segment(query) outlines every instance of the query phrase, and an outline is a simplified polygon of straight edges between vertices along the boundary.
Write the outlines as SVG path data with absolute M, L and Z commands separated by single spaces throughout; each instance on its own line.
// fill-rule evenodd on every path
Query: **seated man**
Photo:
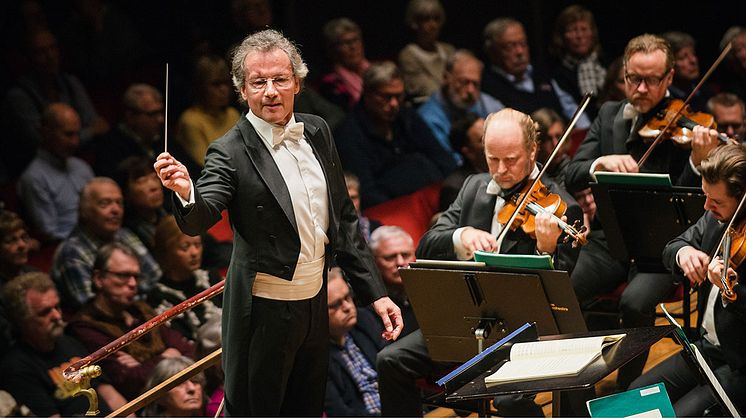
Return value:
M 482 139 L 484 128 L 484 119 L 473 113 L 469 112 L 460 118 L 454 121 L 450 131 L 449 138 L 452 148 L 460 153 L 464 159 L 464 164 L 448 176 L 443 182 L 440 194 L 439 205 L 439 211 L 445 211 L 455 199 L 468 176 L 479 173 L 484 173 L 488 171 L 484 153 L 484 147 Z
M 140 264 L 136 253 L 126 245 L 116 242 L 104 245 L 97 253 L 93 267 L 93 282 L 96 292 L 94 298 L 83 306 L 71 321 L 69 327 L 71 332 L 85 345 L 89 352 L 95 351 L 155 316 L 155 311 L 143 301 L 136 301 L 138 281 L 141 276 Z M 194 351 L 193 345 L 180 334 L 165 326 L 160 326 L 109 357 L 101 361 L 100 365 L 104 373 L 110 377 L 114 386 L 129 400 L 139 396 L 148 376 L 161 359 L 183 355 L 193 357 Z
M 706 212 L 697 222 L 678 237 L 667 243 L 663 253 L 663 261 L 668 269 L 684 274 L 694 286 L 699 285 L 697 306 L 698 314 L 698 330 L 701 336 L 695 343 L 734 404 L 742 412 L 746 411 L 746 359 L 743 355 L 746 351 L 746 286 L 737 282 L 739 277 L 746 274 L 746 264 L 742 264 L 735 270 L 728 268 L 730 275 L 735 275 L 732 288 L 737 297 L 735 301 L 726 304 L 720 298 L 722 294 L 721 273 L 723 269 L 723 261 L 719 256 L 711 260 L 709 256 L 718 245 L 723 233 L 723 224 L 737 216 L 734 226 L 742 225 L 746 213 L 734 214 L 746 189 L 746 149 L 741 145 L 724 145 L 713 151 L 701 164 L 702 188 L 707 197 L 704 208 Z M 660 382 L 664 382 L 677 417 L 703 417 L 705 411 L 717 403 L 708 386 L 701 383 L 697 372 L 692 370 L 684 356 L 680 353 L 661 363 L 631 383 L 630 388 L 636 388 Z
M 1 366 L 3 372 L 0 376 L 0 382 L 3 388 L 9 391 L 17 401 L 30 407 L 36 417 L 60 416 L 65 417 L 82 416 L 88 408 L 86 398 L 72 396 L 75 385 L 63 379 L 62 372 L 71 362 L 76 361 L 90 353 L 81 343 L 64 333 L 64 323 L 59 306 L 59 298 L 52 280 L 44 273 L 34 272 L 21 275 L 6 284 L 3 289 L 3 299 L 19 337 L 15 347 L 4 357 Z M 99 407 L 105 415 L 124 405 L 126 401 L 118 391 L 103 379 L 99 378 L 92 381 L 92 386 L 99 394 Z
M 142 272 L 141 279 L 138 283 L 141 294 L 145 295 L 154 285 L 162 275 L 161 269 L 141 241 L 130 230 L 122 227 L 123 213 L 123 200 L 120 187 L 110 178 L 95 177 L 85 186 L 81 194 L 78 225 L 69 238 L 62 242 L 55 254 L 51 274 L 61 291 L 63 307 L 76 308 L 85 303 L 94 296 L 91 279 L 96 251 L 105 244 L 116 241 L 125 243 L 136 252 L 140 260 Z
M 329 271 L 327 287 L 330 344 L 328 377 L 325 397 L 324 410 L 329 417 L 380 416 L 381 410 L 375 366 L 376 354 L 386 343 L 381 337 L 381 328 L 374 314 L 365 308 L 358 310 L 354 304 L 352 292 L 343 276 L 340 268 L 336 267 Z
M 93 171 L 87 163 L 74 156 L 79 144 L 81 126 L 80 119 L 73 107 L 63 103 L 53 103 L 46 108 L 41 118 L 41 144 L 36 156 L 20 177 L 18 184 L 18 193 L 31 219 L 35 234 L 45 241 L 56 242 L 66 239 L 75 226 L 77 221 L 80 192 L 88 181 L 94 177 Z
M 712 97 L 707 103 L 708 111 L 713 114 L 717 127 L 718 131 L 730 137 L 742 142 L 746 141 L 746 106 L 740 98 L 734 94 L 725 92 L 721 92 Z
M 335 141 L 343 167 L 358 176 L 361 186 L 362 208 L 367 208 L 416 191 L 441 180 L 456 168 L 455 162 L 447 150 L 442 147 L 424 122 L 415 112 L 403 107 L 404 89 L 401 72 L 391 61 L 371 65 L 364 75 L 362 100 L 335 132 Z
M 501 102 L 492 96 L 480 91 L 483 66 L 482 62 L 467 50 L 458 50 L 447 61 L 444 75 L 442 88 L 434 93 L 430 97 L 417 111 L 431 130 L 443 148 L 451 152 L 454 159 L 459 167 L 464 164 L 464 157 L 460 154 L 460 150 L 453 148 L 449 140 L 452 123 L 464 116 L 468 111 L 482 118 L 505 107 Z
M 569 245 L 558 245 L 557 241 L 562 233 L 556 221 L 546 214 L 536 215 L 536 239 L 531 238 L 521 230 L 511 231 L 499 246 L 495 237 L 504 226 L 498 223 L 496 215 L 511 194 L 520 191 L 531 176 L 536 177 L 539 172 L 535 162 L 537 147 L 537 134 L 534 122 L 526 115 L 512 109 L 505 109 L 487 117 L 484 144 L 489 173 L 473 175 L 468 178 L 455 201 L 421 240 L 417 250 L 417 257 L 430 259 L 465 260 L 472 259 L 474 250 L 516 254 L 552 254 L 558 269 L 572 270 L 576 254 L 569 250 Z M 419 395 L 415 387 L 415 380 L 434 371 L 437 365 L 430 359 L 421 331 L 418 330 L 383 349 L 378 355 L 379 386 L 383 416 L 418 416 L 422 414 Z M 500 416 L 542 415 L 541 409 L 528 398 L 498 398 L 497 403 Z M 565 219 L 569 222 L 581 219 L 581 210 L 568 194 L 560 190 L 548 179 L 544 184 L 553 192 L 560 193 L 568 206 Z

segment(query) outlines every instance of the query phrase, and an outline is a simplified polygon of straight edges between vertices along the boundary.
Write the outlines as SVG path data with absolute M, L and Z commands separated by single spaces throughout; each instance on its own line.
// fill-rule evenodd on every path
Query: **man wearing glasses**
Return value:
M 399 309 L 387 296 L 372 257 L 359 231 L 355 209 L 348 195 L 342 168 L 327 124 L 317 116 L 293 113 L 294 100 L 308 71 L 295 45 L 276 31 L 267 30 L 248 36 L 235 51 L 232 64 L 234 86 L 251 109 L 230 131 L 209 145 L 201 177 L 193 184 L 186 168 L 168 153 L 161 153 L 154 167 L 164 186 L 175 191 L 174 210 L 177 221 L 184 232 L 191 235 L 199 235 L 219 220 L 223 209 L 228 209 L 234 235 L 233 255 L 227 277 L 223 307 L 223 368 L 225 372 L 225 405 L 229 416 L 322 416 L 328 359 L 328 313 L 326 291 L 326 271 L 334 260 L 348 275 L 360 305 L 371 304 L 384 323 L 383 338 L 396 339 L 403 326 Z
M 692 142 L 691 151 L 676 147 L 672 141 L 664 141 L 655 150 L 642 168 L 638 168 L 637 162 L 651 145 L 639 136 L 638 131 L 647 120 L 668 103 L 668 87 L 672 84 L 674 60 L 669 44 L 658 36 L 645 34 L 630 40 L 624 54 L 625 101 L 604 103 L 572 162 L 567 166 L 566 185 L 570 191 L 584 190 L 593 179 L 595 171 L 668 173 L 675 185 L 699 186 L 698 165 L 718 143 L 715 130 L 700 130 Z M 619 304 L 622 326 L 626 328 L 654 325 L 655 305 L 670 295 L 676 289 L 671 274 L 641 273 L 635 264 L 618 261 L 611 256 L 602 226 L 597 218 L 592 221 L 589 243 L 583 247 L 571 278 L 579 302 L 585 306 L 600 294 L 611 292 L 621 283 L 628 282 Z M 620 370 L 616 385 L 624 390 L 641 372 L 647 357 L 647 353 Z
M 741 142 L 746 141 L 746 107 L 743 101 L 735 94 L 726 92 L 721 92 L 714 96 L 708 101 L 707 106 L 710 113 L 712 113 L 716 123 L 718 131 Z

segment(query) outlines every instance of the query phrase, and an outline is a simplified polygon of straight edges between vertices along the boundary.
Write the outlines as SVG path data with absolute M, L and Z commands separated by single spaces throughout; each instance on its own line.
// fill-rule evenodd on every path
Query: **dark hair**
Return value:
M 468 112 L 453 122 L 449 134 L 449 140 L 454 150 L 460 152 L 461 148 L 469 143 L 467 131 L 473 126 L 475 122 L 479 120 L 480 116 L 472 112 Z
M 106 244 L 99 248 L 94 259 L 93 270 L 94 275 L 95 275 L 107 270 L 109 261 L 114 251 L 118 250 L 140 263 L 140 260 L 137 254 L 131 247 L 124 243 L 116 241 Z
M 29 315 L 29 309 L 26 300 L 26 296 L 29 290 L 33 290 L 44 293 L 50 290 L 57 290 L 49 275 L 41 272 L 29 272 L 16 277 L 5 284 L 2 289 L 2 298 L 7 315 L 16 326 L 20 328 Z
M 568 26 L 578 21 L 587 21 L 591 29 L 593 41 L 593 47 L 591 51 L 600 52 L 600 44 L 598 38 L 598 32 L 593 13 L 586 8 L 580 5 L 575 4 L 567 7 L 561 11 L 557 18 L 549 47 L 550 54 L 560 59 L 567 51 L 564 38 L 564 33 Z
M 729 144 L 718 147 L 711 152 L 705 160 L 703 160 L 699 169 L 703 180 L 711 184 L 715 184 L 721 181 L 724 183 L 730 196 L 740 200 L 743 195 L 746 188 L 746 147 L 742 144 Z
M 131 156 L 122 161 L 117 167 L 113 177 L 116 182 L 119 186 L 124 196 L 126 197 L 129 191 L 128 185 L 130 181 L 136 180 L 142 177 L 154 174 L 153 165 L 149 158 L 142 156 Z
M 27 230 L 26 226 L 23 220 L 15 213 L 11 211 L 0 209 L 0 240 L 21 229 Z

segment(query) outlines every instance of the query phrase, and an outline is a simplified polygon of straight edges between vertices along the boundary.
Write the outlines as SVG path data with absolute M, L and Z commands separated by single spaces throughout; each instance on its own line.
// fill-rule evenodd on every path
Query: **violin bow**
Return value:
M 583 112 L 588 105 L 592 97 L 592 93 L 586 93 L 583 97 L 580 104 L 574 114 L 558 143 L 544 164 L 539 174 L 532 182 L 528 190 L 531 192 L 539 180 L 544 174 L 548 168 L 551 162 L 555 157 L 569 136 Z M 517 205 L 515 210 L 500 233 L 497 238 L 497 249 L 499 250 L 504 239 L 520 211 L 526 203 L 530 194 L 529 193 L 525 193 Z
M 671 118 L 667 124 L 659 133 L 655 138 L 653 142 L 638 162 L 637 167 L 641 168 L 653 151 L 662 141 L 664 135 L 679 117 L 683 111 L 689 104 L 693 97 L 723 60 L 730 51 L 732 47 L 730 41 L 725 47 L 719 56 L 700 80 L 685 100 L 683 104 L 676 113 L 673 118 Z

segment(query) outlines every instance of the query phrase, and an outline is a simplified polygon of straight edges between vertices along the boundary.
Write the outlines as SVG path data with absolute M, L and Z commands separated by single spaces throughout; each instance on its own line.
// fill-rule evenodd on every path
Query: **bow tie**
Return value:
M 634 107 L 631 103 L 626 103 L 623 109 L 623 119 L 632 119 L 637 116 L 639 115 L 639 111 L 636 109 Z
M 284 127 L 272 127 L 273 142 L 272 143 L 273 147 L 274 147 L 280 144 L 285 140 L 290 140 L 296 142 L 303 138 L 304 126 L 303 122 L 295 122 L 297 123 L 289 124 Z

